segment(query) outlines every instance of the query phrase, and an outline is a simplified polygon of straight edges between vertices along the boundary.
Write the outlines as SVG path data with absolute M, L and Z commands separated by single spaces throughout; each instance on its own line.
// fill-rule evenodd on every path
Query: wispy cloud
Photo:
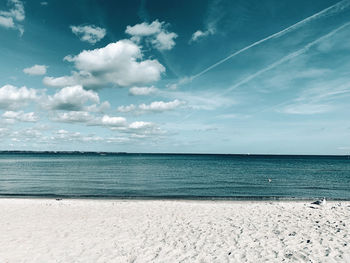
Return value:
M 350 95 L 350 84 L 346 83 L 349 82 L 341 79 L 336 82 L 331 81 L 323 83 L 316 84 L 316 87 L 310 88 L 302 91 L 297 98 L 289 102 L 284 103 L 283 107 L 276 107 L 278 111 L 282 113 L 293 114 L 302 114 L 306 115 L 323 113 L 328 112 L 333 110 L 339 106 L 339 99 L 344 99 L 345 97 Z M 343 82 L 343 80 L 346 84 L 339 84 L 338 82 Z
M 38 116 L 33 112 L 26 113 L 22 111 L 14 112 L 16 111 L 6 111 L 6 112 L 2 114 L 2 118 L 8 121 L 13 122 L 17 121 L 22 122 L 34 122 L 38 121 Z
M 0 26 L 3 27 L 11 29 L 15 29 L 19 30 L 21 36 L 22 34 L 23 36 L 24 30 L 23 25 L 20 23 L 24 21 L 25 17 L 25 12 L 23 2 L 19 0 L 8 0 L 8 4 L 11 8 L 7 11 L 0 11 Z
M 224 17 L 225 13 L 226 13 L 222 4 L 223 0 L 215 0 L 211 1 L 208 7 L 207 18 L 206 16 L 205 22 L 204 29 L 199 29 L 193 33 L 190 40 L 189 39 L 189 44 L 203 40 L 207 37 L 211 35 L 213 35 L 217 33 L 217 25 L 222 18 Z
M 150 87 L 133 87 L 129 89 L 129 94 L 133 96 L 145 96 L 153 94 L 157 92 L 159 90 L 156 87 L 152 86 Z
M 72 33 L 79 37 L 81 41 L 83 41 L 87 42 L 91 44 L 94 44 L 98 42 L 105 37 L 106 33 L 106 29 L 98 27 L 94 25 L 86 25 L 84 26 L 70 26 Z
M 151 45 L 160 51 L 172 49 L 175 45 L 175 40 L 178 36 L 176 33 L 167 31 L 165 22 L 160 22 L 156 20 L 151 23 L 144 22 L 140 24 L 137 24 L 133 26 L 127 26 L 125 32 L 133 37 L 130 38 L 137 43 L 141 43 L 142 39 L 146 39 L 146 43 Z
M 175 100 L 167 102 L 161 101 L 155 101 L 149 104 L 144 103 L 137 106 L 133 105 L 133 104 L 125 106 L 122 106 L 118 107 L 118 111 L 124 113 L 144 114 L 145 113 L 158 113 L 167 111 L 171 111 L 177 109 L 186 104 L 184 101 L 181 101 L 177 99 L 175 99 Z
M 23 72 L 29 75 L 45 75 L 47 70 L 48 66 L 44 65 L 34 65 L 34 66 L 23 69 Z
M 252 80 L 266 72 L 290 60 L 303 54 L 309 50 L 312 47 L 320 43 L 326 39 L 332 36 L 341 30 L 350 25 L 350 21 L 337 28 L 333 30 L 329 33 L 309 43 L 302 48 L 285 56 L 279 60 L 260 70 L 255 73 L 250 75 L 232 86 L 225 91 L 224 94 L 231 91 Z
M 338 13 L 347 8 L 350 7 L 350 0 L 344 0 L 337 3 L 319 12 L 300 21 L 284 29 L 265 38 L 255 42 L 254 43 L 243 48 L 231 54 L 225 58 L 208 67 L 195 75 L 191 76 L 190 79 L 191 80 L 195 79 L 230 59 L 242 53 L 271 39 L 279 38 L 280 37 L 295 30 L 316 19 L 318 19 L 327 15 L 327 16 Z

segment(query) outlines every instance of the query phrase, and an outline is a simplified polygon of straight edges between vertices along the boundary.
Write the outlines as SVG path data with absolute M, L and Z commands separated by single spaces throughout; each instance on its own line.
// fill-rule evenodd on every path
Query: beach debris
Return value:
M 319 200 L 316 201 L 311 204 L 323 206 L 326 205 L 326 200 L 324 196 L 323 199 Z
M 59 201 L 63 200 L 61 199 L 63 198 L 57 198 L 54 200 Z

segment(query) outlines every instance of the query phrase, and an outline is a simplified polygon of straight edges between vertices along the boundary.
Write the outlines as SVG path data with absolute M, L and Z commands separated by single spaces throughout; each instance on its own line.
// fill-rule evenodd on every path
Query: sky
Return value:
M 350 154 L 350 0 L 285 0 L 181 0 L 175 1 L 153 0 L 105 1 L 99 0 L 50 0 L 44 1 L 0 0 L 0 150 L 100 151 L 129 152 L 267 154 Z

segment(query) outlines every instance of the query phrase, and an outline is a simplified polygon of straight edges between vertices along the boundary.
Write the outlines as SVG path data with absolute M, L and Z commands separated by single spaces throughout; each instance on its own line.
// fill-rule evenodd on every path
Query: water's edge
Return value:
M 246 196 L 224 197 L 214 197 L 210 196 L 206 197 L 184 196 L 99 196 L 83 195 L 79 196 L 73 195 L 69 196 L 65 195 L 39 195 L 7 194 L 1 194 L 0 199 L 46 199 L 61 200 L 65 199 L 72 200 L 130 200 L 156 200 L 189 201 L 291 201 L 302 202 L 300 201 L 311 202 L 323 197 L 290 197 L 268 196 L 260 197 L 262 196 Z M 350 201 L 350 198 L 327 198 L 327 201 Z

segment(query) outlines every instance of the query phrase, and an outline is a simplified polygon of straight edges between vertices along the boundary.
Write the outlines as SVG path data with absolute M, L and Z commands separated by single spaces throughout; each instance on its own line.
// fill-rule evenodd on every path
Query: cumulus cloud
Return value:
M 125 127 L 127 123 L 125 118 L 121 117 L 111 117 L 107 115 L 104 115 L 101 120 L 101 124 L 105 126 L 114 127 Z
M 138 43 L 145 39 L 146 43 L 150 43 L 152 46 L 161 51 L 164 50 L 168 50 L 172 49 L 175 45 L 174 39 L 178 37 L 177 33 L 167 31 L 165 22 L 160 22 L 156 20 L 151 23 L 144 22 L 140 24 L 137 24 L 133 26 L 127 26 L 126 33 L 132 36 L 132 40 Z
M 185 104 L 185 102 L 176 99 L 173 101 L 168 102 L 160 101 L 155 101 L 148 105 L 144 104 L 139 105 L 139 109 L 143 111 L 161 112 L 166 111 L 173 110 Z
M 37 90 L 24 87 L 19 88 L 11 85 L 6 85 L 0 88 L 0 109 L 7 109 L 12 110 L 17 109 L 20 107 L 27 105 L 28 102 L 34 101 L 38 99 L 39 95 L 37 94 Z
M 23 26 L 19 23 L 22 22 L 25 18 L 25 14 L 24 7 L 23 3 L 19 0 L 8 0 L 8 5 L 11 8 L 7 11 L 0 11 L 0 26 L 11 29 L 15 29 L 19 30 L 21 35 L 22 35 L 24 31 Z
M 34 112 L 25 113 L 22 111 L 17 112 L 13 111 L 6 111 L 6 112 L 2 114 L 2 118 L 10 122 L 20 121 L 21 122 L 34 122 L 38 121 L 38 116 L 36 116 Z
M 196 42 L 200 40 L 205 38 L 206 37 L 215 33 L 215 30 L 213 29 L 208 29 L 205 31 L 197 30 L 197 31 L 193 33 L 191 38 L 189 42 L 192 43 L 192 42 Z
M 156 93 L 158 89 L 153 86 L 149 87 L 133 87 L 129 89 L 129 94 L 135 96 L 143 96 L 152 94 Z
M 131 105 L 123 106 L 118 107 L 118 112 L 127 113 L 135 111 L 137 108 L 138 107 L 133 104 L 129 104 Z
M 138 37 L 151 36 L 157 34 L 162 31 L 163 23 L 165 22 L 162 22 L 162 23 L 157 20 L 156 20 L 151 23 L 151 24 L 144 22 L 140 24 L 137 24 L 133 26 L 130 26 L 128 25 L 125 31 L 128 34 L 134 37 Z
M 45 85 L 58 87 L 67 86 L 82 85 L 88 88 L 99 88 L 107 84 L 115 84 L 122 87 L 136 85 L 142 85 L 159 80 L 161 75 L 165 70 L 164 66 L 160 64 L 157 60 L 142 60 L 142 53 L 139 46 L 129 40 L 120 40 L 105 47 L 92 50 L 85 50 L 76 56 L 65 56 L 65 60 L 73 63 L 78 72 L 74 71 L 71 76 L 65 76 L 56 78 L 50 77 L 45 77 L 43 81 Z
M 97 93 L 91 90 L 84 90 L 81 86 L 77 85 L 77 86 L 66 87 L 62 89 L 58 92 L 52 96 L 48 96 L 48 105 L 50 109 L 57 110 L 78 111 L 82 111 L 85 107 L 87 102 L 91 102 L 97 104 L 101 103 L 99 97 Z
M 74 34 L 79 37 L 81 41 L 83 41 L 87 42 L 91 44 L 94 44 L 98 42 L 105 37 L 106 33 L 106 29 L 98 27 L 94 25 L 89 25 L 81 26 L 83 25 L 79 26 L 70 26 L 71 29 L 73 33 Z
M 34 66 L 27 68 L 23 69 L 23 72 L 29 75 L 45 75 L 47 70 L 48 66 L 44 65 L 34 65 Z
M 75 141 L 86 142 L 94 142 L 101 141 L 105 140 L 101 137 L 94 134 L 90 134 L 86 135 L 82 134 L 79 132 L 70 132 L 62 129 L 57 131 L 56 131 L 51 138 L 51 140 L 56 141 L 65 141 L 69 142 L 72 141 L 77 142 Z
M 15 25 L 12 17 L 8 17 L 0 16 L 0 26 L 7 28 L 14 28 Z
M 142 121 L 136 121 L 127 125 L 119 127 L 111 127 L 111 129 L 122 133 L 130 134 L 131 138 L 143 138 L 162 135 L 166 133 L 164 131 L 158 127 L 155 123 Z
M 175 100 L 167 102 L 161 101 L 156 101 L 149 104 L 141 104 L 138 106 L 133 105 L 133 104 L 126 106 L 122 106 L 118 107 L 117 111 L 124 113 L 129 113 L 129 112 L 137 114 L 141 114 L 149 112 L 159 112 L 170 111 L 178 108 L 182 106 L 186 103 L 177 99 L 175 99 Z
M 171 33 L 165 32 L 159 32 L 161 33 L 157 34 L 156 38 L 152 40 L 152 44 L 159 50 L 168 50 L 172 49 L 175 45 L 175 41 L 174 40 L 177 36 L 177 34 L 172 32 Z
M 110 129 L 117 132 L 128 134 L 132 137 L 136 138 L 137 137 L 148 137 L 156 135 L 161 135 L 165 133 L 165 131 L 161 130 L 155 123 L 142 121 L 137 121 L 129 123 L 127 121 L 124 117 L 104 115 L 104 116 L 97 118 L 87 124 L 97 126 L 102 126 Z
M 53 119 L 53 120 L 58 122 L 73 123 L 86 123 L 90 122 L 94 120 L 94 118 L 89 112 L 81 111 L 71 111 L 69 112 L 61 112 L 56 115 Z

